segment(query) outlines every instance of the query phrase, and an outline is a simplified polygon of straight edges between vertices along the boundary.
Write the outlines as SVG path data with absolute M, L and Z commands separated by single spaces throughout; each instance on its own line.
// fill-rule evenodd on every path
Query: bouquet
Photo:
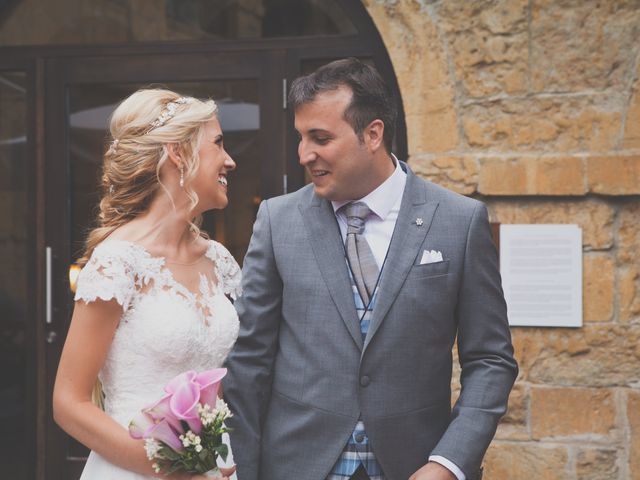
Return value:
M 224 422 L 228 418 L 232 416 L 225 402 L 217 396 L 221 380 L 226 375 L 227 369 L 221 368 L 198 373 L 189 370 L 173 378 L 164 388 L 165 395 L 156 402 L 142 409 L 141 414 L 129 423 L 129 434 L 136 439 L 144 439 L 147 456 L 153 463 L 156 473 L 170 474 L 179 471 L 196 474 L 217 473 L 217 457 L 227 460 L 228 446 L 222 442 L 222 435 L 229 431 Z

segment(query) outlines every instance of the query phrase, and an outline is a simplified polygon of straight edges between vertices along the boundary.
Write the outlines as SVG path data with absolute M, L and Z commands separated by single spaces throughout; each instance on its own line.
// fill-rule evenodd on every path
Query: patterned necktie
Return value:
M 346 246 L 347 256 L 358 291 L 365 306 L 369 304 L 375 288 L 379 273 L 378 267 L 370 247 L 363 234 L 366 217 L 372 212 L 367 205 L 361 202 L 348 203 L 344 208 L 348 225 L 346 241 Z

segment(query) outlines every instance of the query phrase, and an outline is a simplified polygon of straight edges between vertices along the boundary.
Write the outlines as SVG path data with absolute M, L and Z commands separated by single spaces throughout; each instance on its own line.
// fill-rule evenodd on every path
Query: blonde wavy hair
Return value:
M 172 198 L 160 179 L 160 170 L 169 157 L 166 145 L 175 144 L 184 164 L 185 189 L 193 209 L 198 203 L 198 196 L 189 186 L 199 167 L 198 153 L 203 136 L 205 124 L 217 116 L 217 106 L 213 100 L 201 100 L 183 96 L 167 89 L 143 89 L 137 91 L 120 103 L 112 115 L 110 122 L 111 145 L 104 156 L 101 184 L 102 192 L 95 228 L 89 231 L 85 243 L 84 253 L 76 264 L 84 267 L 95 247 L 120 226 L 135 218 L 147 210 L 153 198 L 161 187 Z M 200 229 L 202 217 L 194 217 L 189 225 L 195 236 L 207 237 Z

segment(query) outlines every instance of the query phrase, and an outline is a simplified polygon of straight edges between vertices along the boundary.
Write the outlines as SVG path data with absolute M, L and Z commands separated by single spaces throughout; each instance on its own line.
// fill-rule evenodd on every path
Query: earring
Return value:
M 183 165 L 180 165 L 180 182 L 179 180 L 180 187 L 184 187 L 184 170 Z

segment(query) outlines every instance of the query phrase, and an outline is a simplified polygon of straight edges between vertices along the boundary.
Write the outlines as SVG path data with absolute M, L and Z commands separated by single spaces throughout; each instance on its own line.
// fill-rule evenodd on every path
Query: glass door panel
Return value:
M 241 264 L 249 241 L 247 233 L 251 231 L 261 193 L 260 174 L 260 154 L 258 136 L 260 125 L 260 101 L 258 80 L 239 79 L 201 82 L 168 82 L 164 86 L 180 93 L 199 98 L 213 98 L 219 106 L 218 114 L 225 138 L 225 147 L 237 164 L 237 169 L 229 175 L 229 206 L 223 211 L 210 211 L 205 214 L 203 228 L 211 237 L 224 244 Z M 94 225 L 100 192 L 98 188 L 102 156 L 108 140 L 108 122 L 111 114 L 121 100 L 146 84 L 124 84 L 82 85 L 71 86 L 69 90 L 69 135 L 71 231 L 70 254 L 72 259 L 80 256 L 87 229 Z
M 3 478 L 22 480 L 30 479 L 29 465 L 33 465 L 32 447 L 34 415 L 28 387 L 30 375 L 27 367 L 30 348 L 29 344 L 34 342 L 27 320 L 29 316 L 27 310 L 31 300 L 28 289 L 29 218 L 27 184 L 27 117 L 26 76 L 23 72 L 0 72 L 0 266 L 0 358 L 0 464 Z

